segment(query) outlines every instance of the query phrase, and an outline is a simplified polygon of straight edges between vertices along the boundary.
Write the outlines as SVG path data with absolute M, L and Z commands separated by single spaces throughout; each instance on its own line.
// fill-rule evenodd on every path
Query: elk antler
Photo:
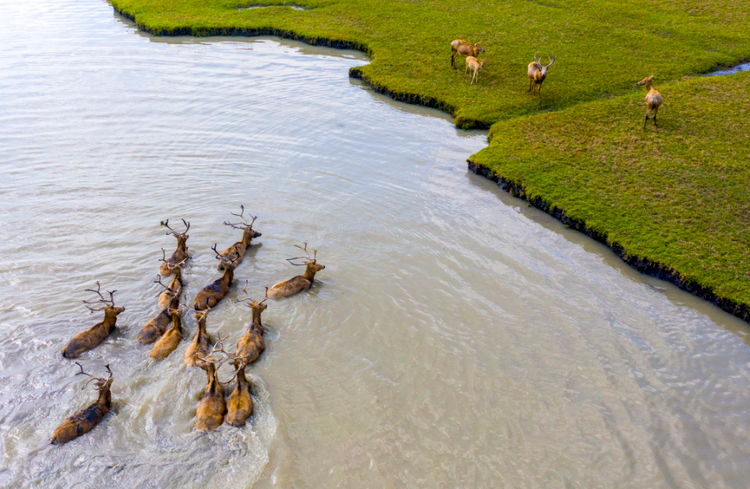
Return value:
M 165 289 L 173 293 L 174 293 L 178 292 L 174 289 L 165 284 L 161 281 L 161 276 L 159 275 L 157 275 L 157 279 L 152 283 L 157 283 L 163 287 Z
M 118 291 L 115 290 L 111 291 L 107 291 L 111 297 L 108 301 L 101 293 L 101 287 L 99 281 L 96 281 L 97 286 L 97 290 L 91 289 L 84 289 L 87 291 L 97 294 L 100 298 L 99 300 L 87 301 L 82 301 L 87 308 L 92 312 L 105 310 L 109 307 L 114 307 L 114 303 L 113 294 Z M 96 304 L 99 303 L 104 303 L 106 306 L 99 308 L 93 308 L 87 305 L 90 304 Z
M 535 61 L 540 64 L 541 64 L 539 59 L 537 57 L 538 52 L 536 52 L 534 56 Z
M 188 222 L 183 218 L 182 221 L 186 228 L 184 232 L 180 233 L 175 230 L 169 226 L 168 221 L 169 223 L 169 219 L 168 219 L 162 224 L 170 230 L 170 232 L 166 233 L 167 235 L 171 234 L 176 237 L 183 235 L 187 233 L 190 227 L 190 223 Z
M 244 205 L 241 205 L 241 213 L 239 214 L 229 212 L 231 214 L 238 217 L 242 219 L 243 223 L 232 223 L 228 221 L 224 221 L 223 224 L 231 227 L 235 229 L 241 229 L 252 228 L 253 223 L 258 217 L 250 215 L 252 220 L 249 224 L 246 218 L 244 218 Z
M 305 257 L 301 256 L 299 257 L 287 258 L 286 260 L 290 262 L 292 265 L 299 266 L 303 266 L 315 262 L 316 258 L 311 258 L 307 249 L 307 244 L 308 243 L 304 242 L 304 247 L 300 247 L 299 245 L 293 245 L 306 253 Z M 298 260 L 300 259 L 307 259 L 302 263 L 295 263 L 294 260 Z M 317 250 L 314 250 L 316 257 Z
M 109 378 L 97 377 L 85 372 L 82 366 L 79 362 L 74 362 L 81 370 L 75 374 L 78 375 L 85 375 L 91 378 L 85 382 L 82 390 L 86 388 L 90 383 L 96 381 L 98 387 L 102 387 L 110 379 L 112 379 L 113 375 L 109 364 L 105 366 L 106 369 L 109 374 Z
M 246 283 L 242 291 L 247 297 L 240 300 L 236 300 L 236 303 L 242 303 L 249 304 L 250 307 L 254 307 L 266 302 L 267 298 L 268 286 L 266 289 L 265 298 L 259 302 L 252 299 L 246 290 L 250 280 L 246 280 Z
M 546 69 L 548 68 L 555 62 L 556 58 L 554 54 L 553 52 L 551 59 L 548 55 L 548 60 L 551 62 L 544 68 Z

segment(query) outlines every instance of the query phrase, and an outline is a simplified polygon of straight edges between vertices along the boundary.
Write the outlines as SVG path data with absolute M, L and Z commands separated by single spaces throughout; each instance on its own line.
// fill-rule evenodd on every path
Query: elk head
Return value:
M 485 52 L 481 45 L 481 42 L 478 42 L 473 45 L 477 53 L 478 52 Z
M 177 239 L 178 243 L 178 249 L 186 250 L 186 242 L 189 237 L 188 232 L 191 224 L 184 219 L 181 220 L 185 226 L 185 229 L 182 233 L 178 232 L 169 226 L 169 218 L 162 224 L 170 230 L 170 231 L 165 234 L 169 235 L 173 235 Z
M 653 84 L 652 83 L 654 76 L 652 75 L 644 79 L 637 83 L 638 86 L 642 86 L 645 85 L 648 87 L 649 87 Z
M 234 229 L 239 229 L 243 231 L 243 241 L 247 246 L 252 239 L 262 236 L 262 233 L 253 230 L 252 226 L 258 216 L 249 216 L 253 219 L 249 223 L 244 216 L 244 205 L 241 205 L 241 214 L 229 213 L 240 218 L 243 221 L 239 223 L 232 223 L 225 220 L 223 224 L 231 227 Z
M 100 393 L 99 395 L 100 401 L 103 401 L 108 407 L 111 401 L 110 394 L 110 388 L 113 381 L 113 374 L 109 365 L 104 366 L 109 374 L 109 378 L 97 377 L 85 372 L 82 366 L 79 362 L 75 362 L 78 366 L 80 370 L 76 375 L 84 375 L 90 377 L 84 384 L 82 390 L 86 388 L 92 381 Z
M 90 301 L 82 301 L 87 308 L 92 312 L 104 311 L 106 318 L 116 318 L 121 313 L 125 311 L 125 307 L 116 307 L 115 305 L 113 296 L 116 290 L 106 291 L 109 295 L 109 299 L 105 298 L 101 291 L 101 287 L 99 281 L 96 281 L 97 289 L 85 289 L 86 291 L 96 293 L 100 298 Z M 90 304 L 98 305 L 103 304 L 99 307 L 91 307 Z
M 537 58 L 537 56 L 535 52 L 534 58 L 538 65 L 539 65 L 541 72 L 541 77 L 540 81 L 543 81 L 546 77 L 546 73 L 549 67 L 555 62 L 556 58 L 556 57 L 553 52 L 552 57 L 548 57 L 549 64 L 545 66 L 542 63 L 542 58 Z
M 313 277 L 316 272 L 325 269 L 325 266 L 317 263 L 316 259 L 317 255 L 317 250 L 314 250 L 314 256 L 310 257 L 307 248 L 307 243 L 305 242 L 303 247 L 296 245 L 294 246 L 300 249 L 306 253 L 306 257 L 295 257 L 286 259 L 293 265 L 296 266 L 307 266 L 305 275 L 311 274 Z M 303 260 L 302 262 L 298 262 L 298 260 Z
M 261 320 L 260 320 L 262 312 L 266 310 L 268 306 L 267 306 L 266 302 L 268 298 L 268 287 L 265 288 L 265 298 L 260 301 L 256 301 L 251 298 L 247 291 L 247 287 L 249 283 L 247 280 L 242 292 L 246 297 L 235 302 L 241 303 L 251 308 L 253 316 L 253 321 L 262 326 Z

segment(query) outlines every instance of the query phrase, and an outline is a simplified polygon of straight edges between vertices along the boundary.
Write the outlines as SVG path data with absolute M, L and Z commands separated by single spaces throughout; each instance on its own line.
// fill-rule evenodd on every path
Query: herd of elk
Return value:
M 199 367 L 206 371 L 208 380 L 205 392 L 196 412 L 196 430 L 209 431 L 224 423 L 241 428 L 253 413 L 254 406 L 245 369 L 259 358 L 265 349 L 264 332 L 261 315 L 267 307 L 266 300 L 283 298 L 311 288 L 315 274 L 326 267 L 317 263 L 317 250 L 310 256 L 305 242 L 304 247 L 295 245 L 306 255 L 287 259 L 293 265 L 306 267 L 305 274 L 280 282 L 270 288 L 266 287 L 264 300 L 254 301 L 247 293 L 248 281 L 243 289 L 245 298 L 237 301 L 251 308 L 251 321 L 237 342 L 236 352 L 230 354 L 223 349 L 223 339 L 219 338 L 211 351 L 210 338 L 206 325 L 207 314 L 227 295 L 234 278 L 234 270 L 241 263 L 252 240 L 262 235 L 252 228 L 257 217 L 252 216 L 249 222 L 244 216 L 245 208 L 241 205 L 241 213 L 233 214 L 243 221 L 238 223 L 224 222 L 227 226 L 244 231 L 241 240 L 219 254 L 216 243 L 212 248 L 218 260 L 218 268 L 224 271 L 221 277 L 200 291 L 193 302 L 198 329 L 184 354 L 185 365 Z M 165 359 L 178 348 L 185 334 L 183 327 L 183 312 L 179 303 L 184 296 L 183 268 L 189 257 L 186 244 L 190 223 L 182 219 L 186 229 L 180 233 L 171 228 L 168 220 L 163 223 L 177 239 L 177 248 L 168 260 L 163 248 L 159 275 L 154 282 L 163 287 L 158 296 L 159 313 L 144 325 L 135 337 L 138 343 L 153 344 L 148 357 L 158 361 Z M 90 376 L 84 387 L 94 381 L 100 393 L 97 401 L 63 421 L 54 432 L 51 443 L 57 444 L 65 443 L 92 430 L 111 409 L 112 370 L 106 366 L 110 378 L 99 378 L 86 373 L 81 365 L 76 362 L 80 369 L 77 375 Z M 98 300 L 82 301 L 90 311 L 104 311 L 104 319 L 91 328 L 74 336 L 62 350 L 64 358 L 74 358 L 100 344 L 110 333 L 115 326 L 117 316 L 126 309 L 114 305 L 115 290 L 107 291 L 109 299 L 102 294 L 101 286 L 97 280 L 97 289 L 85 289 L 98 295 Z M 220 366 L 229 359 L 234 368 L 234 375 L 226 384 L 236 380 L 228 396 L 218 377 Z M 218 362 L 211 355 L 217 353 L 225 354 L 226 358 Z M 172 275 L 169 285 L 162 282 L 162 277 Z
M 107 338 L 115 327 L 118 315 L 126 310 L 124 307 L 116 307 L 114 301 L 114 294 L 117 290 L 108 291 L 109 299 L 105 298 L 101 292 L 101 287 L 98 281 L 96 281 L 97 289 L 86 289 L 86 291 L 96 293 L 100 298 L 93 301 L 83 301 L 85 306 L 92 312 L 104 311 L 104 319 L 92 327 L 73 336 L 64 347 L 62 350 L 62 355 L 67 358 L 76 358 L 86 351 L 90 350 L 94 348 Z M 103 306 L 96 308 L 90 306 L 90 304 L 103 304 Z
M 457 55 L 467 57 L 471 56 L 476 58 L 479 53 L 485 51 L 482 47 L 480 42 L 473 44 L 463 40 L 455 40 L 451 42 L 452 55 L 451 56 L 451 64 L 455 69 L 455 59 Z

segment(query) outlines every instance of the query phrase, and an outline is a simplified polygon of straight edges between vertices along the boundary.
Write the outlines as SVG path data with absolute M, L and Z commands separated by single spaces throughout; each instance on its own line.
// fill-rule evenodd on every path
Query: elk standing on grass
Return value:
M 652 75 L 637 83 L 637 85 L 642 86 L 644 85 L 648 91 L 645 100 L 647 109 L 643 127 L 646 128 L 646 124 L 649 118 L 650 113 L 653 111 L 653 116 L 654 126 L 658 128 L 656 119 L 658 111 L 663 101 L 661 95 L 653 86 L 653 75 Z
M 211 248 L 216 254 L 217 258 L 224 261 L 223 267 L 224 271 L 223 275 L 211 284 L 203 288 L 197 295 L 194 302 L 194 310 L 199 311 L 205 309 L 214 307 L 226 296 L 233 281 L 233 274 L 236 267 L 236 262 L 222 257 L 216 249 L 216 244 Z
M 101 287 L 97 280 L 97 290 L 86 289 L 86 291 L 92 292 L 98 295 L 100 299 L 92 301 L 83 301 L 86 307 L 92 312 L 104 311 L 104 319 L 89 329 L 81 332 L 72 337 L 62 350 L 63 356 L 67 358 L 76 358 L 86 351 L 93 349 L 106 339 L 115 327 L 118 315 L 123 312 L 125 308 L 115 306 L 113 296 L 116 290 L 108 291 L 110 299 L 106 299 L 101 293 Z M 101 304 L 105 304 L 98 308 L 93 308 L 88 304 Z
M 250 385 L 245 375 L 245 363 L 241 360 L 235 362 L 235 373 L 236 383 L 234 388 L 226 400 L 227 412 L 225 419 L 226 423 L 235 427 L 244 427 L 247 419 L 253 414 L 254 404 L 250 392 Z
M 538 93 L 541 101 L 541 87 L 544 80 L 545 80 L 547 71 L 551 65 L 555 62 L 556 58 L 553 53 L 552 58 L 548 57 L 549 63 L 547 66 L 541 65 L 541 59 L 538 59 L 535 53 L 534 57 L 535 61 L 529 64 L 528 67 L 527 74 L 530 81 L 529 91 L 531 92 L 531 98 L 533 102 L 535 88 L 538 87 Z
M 295 246 L 301 249 L 306 253 L 306 257 L 296 257 L 287 259 L 292 265 L 299 266 L 306 266 L 306 270 L 303 276 L 296 276 L 290 279 L 282 281 L 272 286 L 266 293 L 266 298 L 277 299 L 293 295 L 303 290 L 310 289 L 314 282 L 314 277 L 317 272 L 325 269 L 325 266 L 316 263 L 317 250 L 314 250 L 314 257 L 310 257 L 307 251 L 307 242 L 304 247 Z M 303 263 L 296 263 L 295 260 L 305 259 Z
M 237 350 L 235 354 L 238 359 L 245 365 L 251 364 L 258 359 L 260 355 L 265 349 L 265 345 L 263 337 L 264 330 L 261 319 L 261 315 L 267 307 L 266 301 L 268 297 L 268 288 L 266 288 L 266 298 L 259 302 L 252 300 L 249 296 L 241 301 L 238 301 L 250 306 L 252 314 L 252 319 L 250 324 L 247 329 L 237 341 Z M 247 282 L 242 292 L 247 295 Z
M 178 308 L 170 311 L 172 319 L 172 325 L 155 343 L 149 355 L 150 358 L 160 361 L 165 359 L 177 348 L 183 337 L 182 328 L 182 317 L 181 310 Z
M 486 59 L 482 59 L 481 62 L 473 56 L 468 56 L 466 59 L 466 64 L 465 77 L 467 76 L 470 69 L 473 73 L 470 85 L 477 81 L 478 83 L 478 72 L 482 69 L 485 64 Z
M 201 358 L 206 358 L 209 354 L 209 347 L 210 339 L 206 327 L 206 319 L 210 309 L 207 308 L 195 313 L 196 321 L 197 319 L 198 330 L 193 340 L 185 352 L 184 357 L 185 363 L 189 366 L 195 366 L 199 364 Z
M 184 260 L 172 266 L 165 258 L 165 251 L 162 247 L 163 257 L 161 260 L 169 269 L 170 273 L 174 274 L 169 286 L 165 286 L 163 291 L 158 295 L 158 305 L 160 309 L 165 309 L 169 307 L 174 297 L 178 296 L 178 301 L 183 291 L 182 267 L 186 261 Z
M 252 239 L 262 236 L 260 232 L 254 231 L 252 227 L 254 222 L 258 216 L 250 216 L 253 220 L 248 223 L 244 216 L 244 205 L 241 205 L 241 214 L 230 213 L 242 219 L 243 223 L 232 223 L 224 220 L 224 224 L 235 229 L 239 229 L 243 231 L 242 239 L 220 253 L 221 257 L 217 263 L 217 268 L 222 271 L 226 260 L 235 261 L 235 268 L 242 263 L 246 250 L 250 247 Z
M 55 430 L 51 440 L 51 444 L 64 444 L 92 430 L 103 418 L 111 410 L 111 394 L 110 390 L 113 378 L 109 365 L 105 366 L 109 375 L 107 379 L 93 376 L 85 372 L 80 364 L 76 362 L 81 371 L 75 375 L 85 375 L 91 378 L 85 383 L 83 388 L 87 387 L 90 382 L 94 382 L 99 392 L 98 399 L 87 407 L 77 412 L 62 422 Z
M 166 262 L 160 266 L 160 275 L 167 276 L 172 273 L 173 267 L 179 264 L 183 266 L 188 257 L 186 242 L 189 237 L 188 233 L 191 224 L 183 219 L 182 221 L 186 228 L 182 233 L 177 232 L 168 225 L 168 219 L 163 224 L 171 231 L 165 234 L 172 234 L 177 240 L 177 248 Z
M 180 296 L 179 292 L 170 288 L 161 282 L 161 277 L 157 276 L 157 280 L 153 281 L 166 289 L 171 291 L 172 296 L 169 305 L 161 310 L 157 315 L 146 323 L 138 334 L 136 339 L 139 343 L 148 344 L 155 342 L 161 337 L 170 325 L 172 321 L 172 311 L 179 308 Z
M 451 64 L 455 69 L 455 58 L 457 55 L 464 56 L 471 56 L 476 57 L 480 53 L 485 51 L 482 47 L 480 41 L 472 45 L 466 41 L 462 40 L 455 40 L 451 42 L 452 55 L 451 58 Z

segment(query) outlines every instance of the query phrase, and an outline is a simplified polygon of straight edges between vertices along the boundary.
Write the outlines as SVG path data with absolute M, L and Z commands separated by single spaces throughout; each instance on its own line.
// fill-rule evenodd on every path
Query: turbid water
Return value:
M 100 0 L 2 1 L 0 45 L 0 486 L 7 487 L 602 487 L 747 488 L 750 420 L 750 355 L 746 324 L 671 286 L 635 273 L 605 248 L 509 196 L 466 169 L 466 157 L 486 145 L 486 134 L 456 131 L 447 115 L 391 102 L 347 78 L 347 68 L 367 62 L 360 54 L 268 39 L 155 39 L 141 35 Z M 156 364 L 134 339 L 141 325 L 157 312 L 155 276 L 161 249 L 175 246 L 159 221 L 186 217 L 192 224 L 188 243 L 194 256 L 186 271 L 188 297 L 217 276 L 210 245 L 229 246 L 239 233 L 220 224 L 242 203 L 258 217 L 256 228 L 264 234 L 235 275 L 258 297 L 263 287 L 300 272 L 284 260 L 296 254 L 293 245 L 307 240 L 327 267 L 312 291 L 270 305 L 265 313 L 267 352 L 249 369 L 257 413 L 243 430 L 224 426 L 209 435 L 193 431 L 195 410 L 206 380 L 202 371 L 181 365 L 186 342 L 166 361 Z M 90 372 L 113 366 L 115 408 L 95 430 L 64 446 L 49 446 L 48 439 L 59 422 L 95 396 L 59 351 L 70 336 L 97 321 L 80 303 L 96 280 L 117 291 L 116 301 L 127 308 L 113 337 L 79 359 Z M 209 316 L 208 329 L 234 343 L 249 321 L 249 311 L 235 303 L 240 286 Z M 197 327 L 192 317 L 185 322 L 191 337 Z

